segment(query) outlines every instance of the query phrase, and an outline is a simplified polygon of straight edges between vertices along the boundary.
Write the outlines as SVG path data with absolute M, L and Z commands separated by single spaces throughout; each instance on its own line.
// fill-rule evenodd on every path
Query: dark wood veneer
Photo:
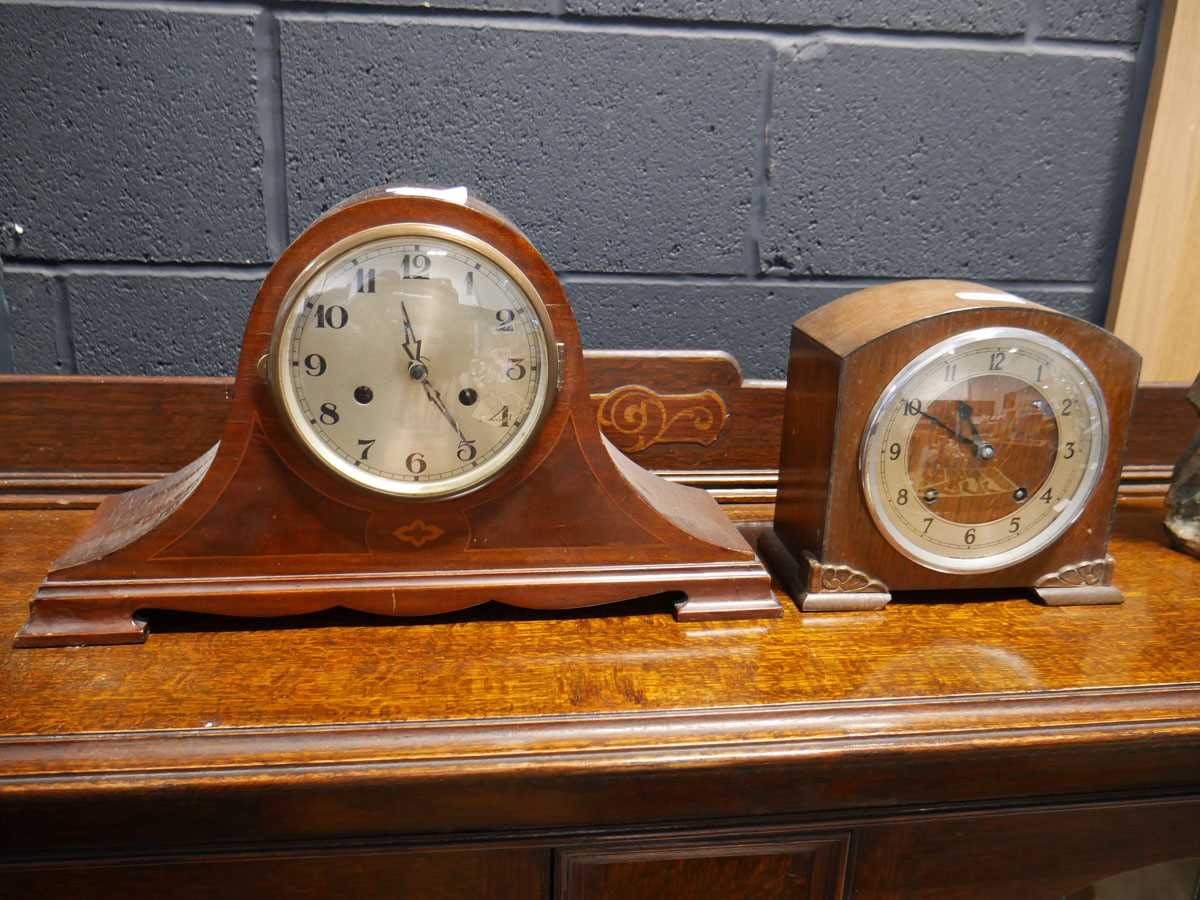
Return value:
M 600 432 L 583 370 L 581 341 L 569 300 L 555 274 L 522 233 L 491 209 L 436 198 L 376 191 L 354 197 L 310 225 L 275 262 L 260 289 L 246 325 L 231 408 L 218 444 L 161 481 L 104 500 L 89 527 L 55 563 L 34 596 L 29 619 L 14 640 L 22 648 L 144 641 L 146 608 L 253 617 L 301 615 L 338 606 L 388 616 L 435 615 L 492 601 L 539 610 L 590 606 L 670 592 L 683 596 L 674 608 L 679 619 L 772 617 L 781 614 L 768 577 L 754 552 L 706 493 L 658 478 L 625 458 Z M 529 278 L 546 316 L 545 328 L 557 345 L 557 388 L 527 446 L 492 480 L 467 493 L 427 501 L 380 495 L 338 476 L 306 450 L 277 404 L 263 366 L 292 288 L 320 255 L 362 232 L 400 222 L 453 228 L 495 248 Z M 689 439 L 694 428 L 675 427 L 673 437 Z M 725 420 L 708 410 L 709 432 Z

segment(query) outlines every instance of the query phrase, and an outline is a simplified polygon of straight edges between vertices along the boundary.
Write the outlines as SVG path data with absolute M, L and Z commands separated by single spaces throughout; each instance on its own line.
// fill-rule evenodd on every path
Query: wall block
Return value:
M 1089 281 L 1100 277 L 1113 250 L 1107 226 L 1114 207 L 1124 201 L 1114 188 L 1123 167 L 1121 136 L 1134 64 L 1118 58 L 818 43 L 801 44 L 779 62 L 772 105 L 770 179 L 763 250 L 764 269 L 787 274 L 902 277 L 947 275 L 981 279 Z
M 684 349 L 733 349 L 746 377 L 785 379 L 791 326 L 796 319 L 826 303 L 867 285 L 748 283 L 679 284 L 650 282 L 580 280 L 568 278 L 564 284 L 576 310 L 585 346 L 598 348 L 635 349 L 666 347 Z M 1014 291 L 1020 296 L 1098 323 L 1104 319 L 1104 296 L 1085 286 L 1050 290 Z
M 291 227 L 294 234 L 334 202 L 384 181 L 467 185 L 515 220 L 556 267 L 581 271 L 730 273 L 745 271 L 762 76 L 769 52 L 762 42 L 666 38 L 377 22 L 324 23 L 284 20 L 281 31 Z
M 77 366 L 80 374 L 193 375 L 230 375 L 234 372 L 249 311 L 259 285 L 258 280 L 211 277 L 183 277 L 160 275 L 76 275 L 65 278 Z
M 267 255 L 261 185 L 262 150 L 255 103 L 255 66 L 251 15 L 219 15 L 3 4 L 0 8 L 0 124 L 4 151 L 0 174 L 0 217 L 24 225 L 25 235 L 5 251 L 13 257 L 64 260 L 263 261 Z
M 54 278 L 42 275 L 5 271 L 4 276 L 4 288 L 9 310 L 8 322 L 11 331 L 14 371 L 30 374 L 71 374 L 72 362 L 68 354 L 61 352 L 66 343 L 59 341 L 60 323 L 61 289 Z

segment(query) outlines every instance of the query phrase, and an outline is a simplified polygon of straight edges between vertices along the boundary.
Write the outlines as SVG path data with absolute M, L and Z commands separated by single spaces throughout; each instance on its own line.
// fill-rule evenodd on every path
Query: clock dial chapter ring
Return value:
M 934 571 L 964 574 L 997 571 L 1027 559 L 1057 540 L 1080 515 L 1099 478 L 1109 439 L 1106 408 L 1095 377 L 1075 354 L 1053 338 L 1022 328 L 995 327 L 972 330 L 949 338 L 923 351 L 893 378 L 872 410 L 864 433 L 859 460 L 861 481 L 868 510 L 881 533 L 900 553 Z
M 339 477 L 376 493 L 416 500 L 448 498 L 479 489 L 509 469 L 534 441 L 555 402 L 558 386 L 556 342 L 547 308 L 528 277 L 496 247 L 467 232 L 431 223 L 403 222 L 366 228 L 328 247 L 307 265 L 286 291 L 273 334 L 268 369 L 273 396 L 290 431 L 318 463 Z

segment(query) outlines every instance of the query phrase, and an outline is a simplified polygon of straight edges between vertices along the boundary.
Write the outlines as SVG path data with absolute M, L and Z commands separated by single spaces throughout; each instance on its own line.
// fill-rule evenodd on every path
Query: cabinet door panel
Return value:
M 499 849 L 482 851 L 372 851 L 350 850 L 343 853 L 223 855 L 186 860 L 70 863 L 51 866 L 0 867 L 0 894 L 30 900 L 61 900 L 65 898 L 94 898 L 169 897 L 173 900 L 247 900 L 351 898 L 361 900 L 543 900 L 549 894 L 550 855 L 548 851 Z
M 867 826 L 856 832 L 853 900 L 1054 900 L 1079 892 L 1088 897 L 1087 884 L 1136 868 L 1200 854 L 1200 799 L 1188 799 L 951 816 Z M 1132 900 L 1140 895 L 1126 891 L 1124 895 Z M 1114 896 L 1092 891 L 1093 897 Z
M 698 837 L 629 839 L 560 850 L 557 858 L 558 900 L 743 900 L 837 900 L 841 892 L 849 836 L 799 836 L 792 834 L 760 834 Z

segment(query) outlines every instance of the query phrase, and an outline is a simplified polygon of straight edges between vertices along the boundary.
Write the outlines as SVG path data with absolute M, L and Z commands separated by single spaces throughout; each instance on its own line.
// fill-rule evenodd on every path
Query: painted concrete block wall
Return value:
M 782 377 L 791 320 L 845 292 L 898 277 L 951 276 L 981 280 L 1101 322 L 1149 70 L 1154 8 L 1139 0 L 437 0 L 154 4 L 112 0 L 101 5 L 8 2 L 0 6 L 0 285 L 0 367 L 22 372 L 215 374 L 231 372 L 247 311 L 268 264 L 313 217 L 352 192 L 389 180 L 469 185 L 521 225 L 563 277 L 592 348 L 717 348 L 735 353 L 750 377 Z

